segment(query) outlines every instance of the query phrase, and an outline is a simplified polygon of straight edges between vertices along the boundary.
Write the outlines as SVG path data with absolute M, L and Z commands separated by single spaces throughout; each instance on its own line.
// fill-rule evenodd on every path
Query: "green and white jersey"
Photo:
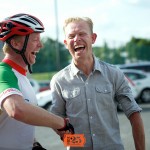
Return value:
M 11 95 L 16 94 L 22 96 L 24 100 L 28 103 L 31 103 L 37 105 L 36 98 L 34 91 L 27 77 L 26 76 L 26 70 L 25 70 L 12 61 L 7 59 L 4 59 L 0 64 L 0 149 L 5 150 L 31 150 L 32 148 L 33 143 L 34 139 L 34 126 L 29 125 L 16 120 L 9 117 L 4 109 L 3 110 L 2 104 L 5 99 L 6 98 Z

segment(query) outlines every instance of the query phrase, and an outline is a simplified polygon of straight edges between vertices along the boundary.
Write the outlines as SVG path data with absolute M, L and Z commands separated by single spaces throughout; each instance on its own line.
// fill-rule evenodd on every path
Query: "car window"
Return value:
M 47 83 L 41 83 L 43 82 L 39 83 L 40 85 L 40 87 L 44 87 L 49 86 L 49 82 Z
M 132 64 L 126 64 L 120 65 L 118 66 L 122 69 L 132 69 L 141 70 L 146 72 L 150 72 L 150 62 L 146 63 L 138 63 L 136 64 L 132 63 L 134 64 L 130 63 Z
M 128 76 L 128 78 L 130 78 L 132 80 L 144 79 L 146 76 L 142 74 L 135 73 L 131 73 L 127 72 L 124 74 Z

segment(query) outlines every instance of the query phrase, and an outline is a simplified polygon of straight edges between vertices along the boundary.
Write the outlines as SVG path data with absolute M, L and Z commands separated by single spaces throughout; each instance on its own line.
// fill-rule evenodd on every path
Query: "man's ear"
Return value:
M 65 39 L 64 42 L 65 46 L 67 43 L 67 41 Z
M 96 32 L 95 34 L 94 32 L 92 35 L 92 44 L 94 44 L 96 40 L 97 36 Z
M 64 41 L 65 47 L 68 48 L 67 45 L 67 41 L 65 39 Z
M 20 49 L 20 42 L 17 40 L 12 38 L 10 41 L 10 43 L 12 46 L 13 47 L 16 49 Z

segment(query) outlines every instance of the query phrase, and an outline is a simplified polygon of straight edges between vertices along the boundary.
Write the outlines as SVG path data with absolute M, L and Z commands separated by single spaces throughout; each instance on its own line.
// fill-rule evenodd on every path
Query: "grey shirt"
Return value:
M 124 150 L 120 135 L 119 123 L 117 113 L 117 104 L 120 103 L 127 117 L 128 117 L 134 112 L 141 111 L 141 108 L 137 104 L 132 95 L 132 93 L 127 81 L 126 81 L 125 77 L 121 71 L 115 67 L 99 60 L 98 58 L 94 57 L 95 64 L 92 73 L 86 78 L 82 72 L 72 63 L 65 68 L 59 72 L 52 78 L 51 82 L 52 98 L 53 98 L 52 103 L 51 112 L 64 117 L 68 117 L 75 130 L 75 133 L 82 134 L 86 137 L 86 143 L 84 149 L 88 150 Z

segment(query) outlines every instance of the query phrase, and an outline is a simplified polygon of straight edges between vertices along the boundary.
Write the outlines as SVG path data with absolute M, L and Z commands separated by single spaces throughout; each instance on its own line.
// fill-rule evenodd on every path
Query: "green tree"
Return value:
M 105 42 L 103 47 L 93 47 L 93 51 L 95 55 L 96 56 L 100 58 L 100 59 L 109 63 L 110 61 L 111 54 L 110 49 L 107 44 L 106 42 Z
M 35 72 L 44 72 L 55 71 L 57 70 L 56 55 L 56 41 L 48 37 L 45 37 L 42 39 L 43 47 L 37 55 L 36 62 L 33 66 L 34 73 Z M 60 61 L 60 69 L 67 65 L 68 59 L 68 55 L 69 55 L 67 50 L 65 48 L 63 44 L 59 43 L 59 47 Z
M 133 37 L 126 45 L 126 49 L 128 53 L 128 56 L 131 61 L 136 61 L 140 60 L 145 61 L 149 61 L 150 53 L 150 40 L 138 38 Z
M 93 53 L 102 60 L 108 63 L 115 64 L 122 64 L 126 62 L 126 60 L 135 61 L 140 60 L 147 61 L 145 60 L 149 61 L 150 55 L 150 40 L 145 39 L 135 38 L 133 37 L 126 45 L 118 47 L 119 48 L 111 48 L 107 45 L 106 41 L 102 47 L 93 47 Z M 40 52 L 37 56 L 37 60 L 35 65 L 33 65 L 33 71 L 38 73 L 39 72 L 43 72 L 58 71 L 56 55 L 57 55 L 56 48 L 56 41 L 48 37 L 45 37 L 42 39 L 43 47 Z M 61 69 L 68 65 L 69 61 L 70 61 L 71 57 L 68 51 L 62 43 L 58 43 L 59 52 L 60 60 L 59 59 L 60 63 L 59 69 Z

